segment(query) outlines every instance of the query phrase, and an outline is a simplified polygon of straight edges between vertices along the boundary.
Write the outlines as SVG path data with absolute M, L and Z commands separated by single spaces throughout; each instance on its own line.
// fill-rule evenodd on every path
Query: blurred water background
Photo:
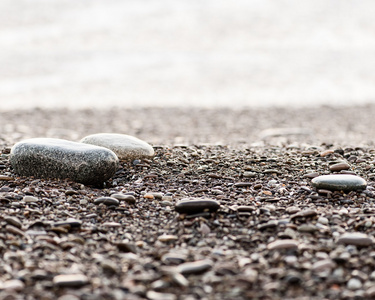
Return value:
M 375 103 L 375 1 L 369 0 L 238 0 L 234 1 L 220 0 L 102 0 L 0 0 L 0 110 L 36 107 L 61 108 L 165 106 L 240 107 L 248 106 L 333 105 Z

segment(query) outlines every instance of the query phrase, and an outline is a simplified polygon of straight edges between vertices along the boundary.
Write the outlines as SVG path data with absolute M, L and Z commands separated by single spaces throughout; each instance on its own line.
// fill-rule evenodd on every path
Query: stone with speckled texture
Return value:
M 10 162 L 15 172 L 20 175 L 25 176 L 33 176 L 37 178 L 50 178 L 67 179 L 86 184 L 101 184 L 113 176 L 117 169 L 118 165 L 118 159 L 115 153 L 106 148 L 59 139 L 45 138 L 35 138 L 22 141 L 14 145 L 11 150 L 10 158 Z
M 367 182 L 362 178 L 358 176 L 353 175 L 339 174 L 333 175 L 324 175 L 316 177 L 312 180 L 312 184 L 315 188 L 320 189 L 349 191 L 356 190 L 364 190 L 367 186 Z
M 107 148 L 111 150 L 122 160 L 131 160 L 150 157 L 154 157 L 154 151 L 153 147 L 144 141 L 132 136 L 123 134 L 109 133 L 99 133 L 84 137 L 81 141 L 83 143 L 95 145 Z

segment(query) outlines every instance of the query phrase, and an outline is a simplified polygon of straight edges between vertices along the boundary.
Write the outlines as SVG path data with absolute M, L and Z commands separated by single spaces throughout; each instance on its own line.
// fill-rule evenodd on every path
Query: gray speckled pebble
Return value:
M 123 160 L 132 160 L 146 157 L 150 157 L 154 156 L 154 150 L 151 145 L 135 137 L 123 134 L 107 133 L 98 133 L 100 134 L 95 134 L 84 137 L 80 142 L 83 143 L 95 145 L 104 147 L 109 149 L 116 153 L 119 158 Z
M 336 174 L 334 175 L 324 175 L 316 177 L 312 180 L 312 184 L 315 188 L 319 189 L 336 190 L 348 191 L 357 190 L 362 190 L 366 189 L 367 183 L 364 179 L 358 176 L 352 175 L 346 175 Z
M 118 159 L 116 154 L 106 148 L 58 139 L 44 138 L 36 138 L 22 141 L 14 145 L 11 150 L 10 161 L 12 166 L 17 174 L 24 176 L 32 176 L 42 178 L 50 178 L 69 179 L 86 184 L 101 184 L 113 176 L 117 169 L 118 165 Z

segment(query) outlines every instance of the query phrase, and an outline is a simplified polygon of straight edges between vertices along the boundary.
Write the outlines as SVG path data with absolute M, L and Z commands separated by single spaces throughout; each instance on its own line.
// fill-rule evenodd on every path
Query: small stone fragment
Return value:
M 211 212 L 214 212 L 218 210 L 220 206 L 220 203 L 214 200 L 210 199 L 183 199 L 176 204 L 175 209 L 177 212 L 182 213 L 190 214 L 199 213 L 207 210 Z
M 100 134 L 95 134 L 84 137 L 80 142 L 83 143 L 90 144 L 107 148 L 111 150 L 122 160 L 131 160 L 154 156 L 154 150 L 151 145 L 135 137 L 128 135 L 123 134 L 107 133 L 98 133 Z
M 353 175 L 341 174 L 336 174 L 332 175 L 325 175 L 319 176 L 311 180 L 313 186 L 318 189 L 322 189 L 343 191 L 362 190 L 366 189 L 367 183 L 364 179 L 358 176 Z
M 113 176 L 117 169 L 118 163 L 118 158 L 114 153 L 106 148 L 63 140 L 46 138 L 37 138 L 21 141 L 13 146 L 10 155 L 10 163 L 17 174 L 24 176 L 33 176 L 41 178 L 50 178 L 69 179 L 86 184 L 101 184 Z

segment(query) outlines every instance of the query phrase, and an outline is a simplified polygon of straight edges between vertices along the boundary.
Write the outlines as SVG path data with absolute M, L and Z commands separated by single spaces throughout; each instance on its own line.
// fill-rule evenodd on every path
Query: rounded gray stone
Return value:
M 336 242 L 348 245 L 364 246 L 368 246 L 373 245 L 374 242 L 372 238 L 366 234 L 365 233 L 357 232 L 352 232 L 348 233 L 345 233 L 339 237 L 338 241 Z
M 94 200 L 94 204 L 98 205 L 100 204 L 104 204 L 108 206 L 113 205 L 119 205 L 119 200 L 115 198 L 111 197 L 100 197 Z
M 367 186 L 367 182 L 362 178 L 358 176 L 353 175 L 341 174 L 336 174 L 332 175 L 324 175 L 316 177 L 311 181 L 313 186 L 318 189 L 337 190 L 347 191 L 358 190 L 364 190 Z
M 95 145 L 107 148 L 111 150 L 122 160 L 132 160 L 146 157 L 154 157 L 154 151 L 153 147 L 144 141 L 132 136 L 123 134 L 107 133 L 98 133 L 100 134 L 95 134 L 84 137 L 80 142 L 83 143 Z
M 182 200 L 178 202 L 175 206 L 175 210 L 179 213 L 193 214 L 203 212 L 207 210 L 211 212 L 214 212 L 218 210 L 220 206 L 220 204 L 218 201 L 210 199 L 182 199 Z
M 86 184 L 101 184 L 113 176 L 118 168 L 118 159 L 115 153 L 106 148 L 59 139 L 45 138 L 36 138 L 22 141 L 14 145 L 11 150 L 10 158 L 10 162 L 15 172 L 20 175 L 25 176 L 33 176 L 39 178 L 50 178 L 67 179 Z

